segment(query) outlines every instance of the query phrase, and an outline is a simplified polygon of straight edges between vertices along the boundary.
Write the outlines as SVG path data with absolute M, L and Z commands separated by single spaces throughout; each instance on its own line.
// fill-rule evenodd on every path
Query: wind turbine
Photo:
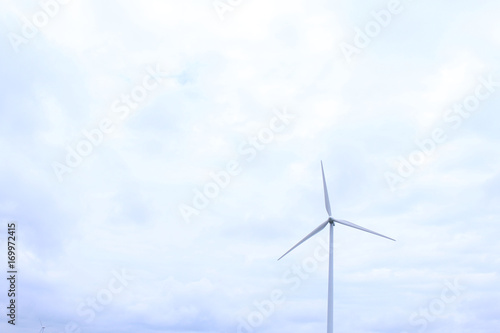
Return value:
M 46 327 L 46 326 L 43 325 L 40 319 L 39 320 L 41 328 L 39 332 L 40 333 L 44 333 L 44 331 Z
M 328 291 L 327 333 L 333 333 L 333 228 L 336 222 L 337 223 L 373 234 L 395 241 L 396 240 L 378 233 L 355 224 L 345 220 L 341 220 L 332 218 L 329 198 L 327 189 L 322 160 L 321 163 L 325 203 L 326 210 L 329 216 L 327 221 L 326 221 L 321 224 L 278 259 L 279 260 L 307 240 L 324 229 L 330 223 L 329 252 L 329 268 Z

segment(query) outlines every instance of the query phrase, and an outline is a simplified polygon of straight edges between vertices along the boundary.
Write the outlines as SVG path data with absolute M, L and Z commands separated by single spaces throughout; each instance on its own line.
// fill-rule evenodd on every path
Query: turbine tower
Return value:
M 332 217 L 329 198 L 327 189 L 322 160 L 321 165 L 324 191 L 325 205 L 328 216 L 328 220 L 321 224 L 284 254 L 277 260 L 279 260 L 307 240 L 324 229 L 330 223 L 329 250 L 329 268 L 328 291 L 328 302 L 327 325 L 327 333 L 333 333 L 333 228 L 336 222 L 337 223 L 360 230 L 382 237 L 395 241 L 396 240 L 378 233 L 355 224 L 345 220 L 335 219 Z

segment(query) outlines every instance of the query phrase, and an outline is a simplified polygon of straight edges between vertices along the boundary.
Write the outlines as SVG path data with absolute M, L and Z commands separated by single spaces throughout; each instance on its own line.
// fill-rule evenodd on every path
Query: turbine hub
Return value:
M 329 217 L 328 222 L 333 225 L 335 225 L 334 220 L 332 217 Z

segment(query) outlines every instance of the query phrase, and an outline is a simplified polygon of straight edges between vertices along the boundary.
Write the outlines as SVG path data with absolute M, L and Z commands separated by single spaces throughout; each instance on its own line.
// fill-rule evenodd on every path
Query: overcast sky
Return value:
M 41 319 L 48 332 L 203 332 L 272 333 L 326 331 L 327 283 L 327 229 L 277 262 L 282 254 L 327 218 L 323 196 L 320 161 L 324 163 L 333 214 L 398 240 L 391 241 L 340 225 L 335 226 L 335 331 L 367 333 L 462 332 L 497 333 L 500 322 L 500 226 L 500 70 L 499 1 L 430 1 L 182 0 L 109 1 L 53 0 L 0 0 L 0 54 L 0 220 L 1 266 L 6 277 L 7 222 L 17 221 L 17 274 L 16 327 L 7 323 L 8 281 L 0 282 L 1 332 L 39 332 Z

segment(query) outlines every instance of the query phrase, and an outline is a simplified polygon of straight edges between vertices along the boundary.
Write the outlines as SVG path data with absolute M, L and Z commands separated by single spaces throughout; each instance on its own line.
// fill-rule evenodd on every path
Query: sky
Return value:
M 395 242 L 340 225 L 334 227 L 334 331 L 370 333 L 498 332 L 500 304 L 500 226 L 500 135 L 498 130 L 500 102 L 500 34 L 498 1 L 444 1 L 206 0 L 162 1 L 0 0 L 0 221 L 2 281 L 0 285 L 1 332 L 32 333 L 47 325 L 45 332 L 186 332 L 270 333 L 326 331 L 328 264 L 327 254 L 328 230 L 323 231 L 277 262 L 277 258 L 329 217 L 324 205 L 320 160 L 324 164 L 333 215 L 394 238 Z M 8 227 L 15 224 L 15 297 L 8 297 Z M 10 300 L 15 300 L 15 326 L 7 322 Z

